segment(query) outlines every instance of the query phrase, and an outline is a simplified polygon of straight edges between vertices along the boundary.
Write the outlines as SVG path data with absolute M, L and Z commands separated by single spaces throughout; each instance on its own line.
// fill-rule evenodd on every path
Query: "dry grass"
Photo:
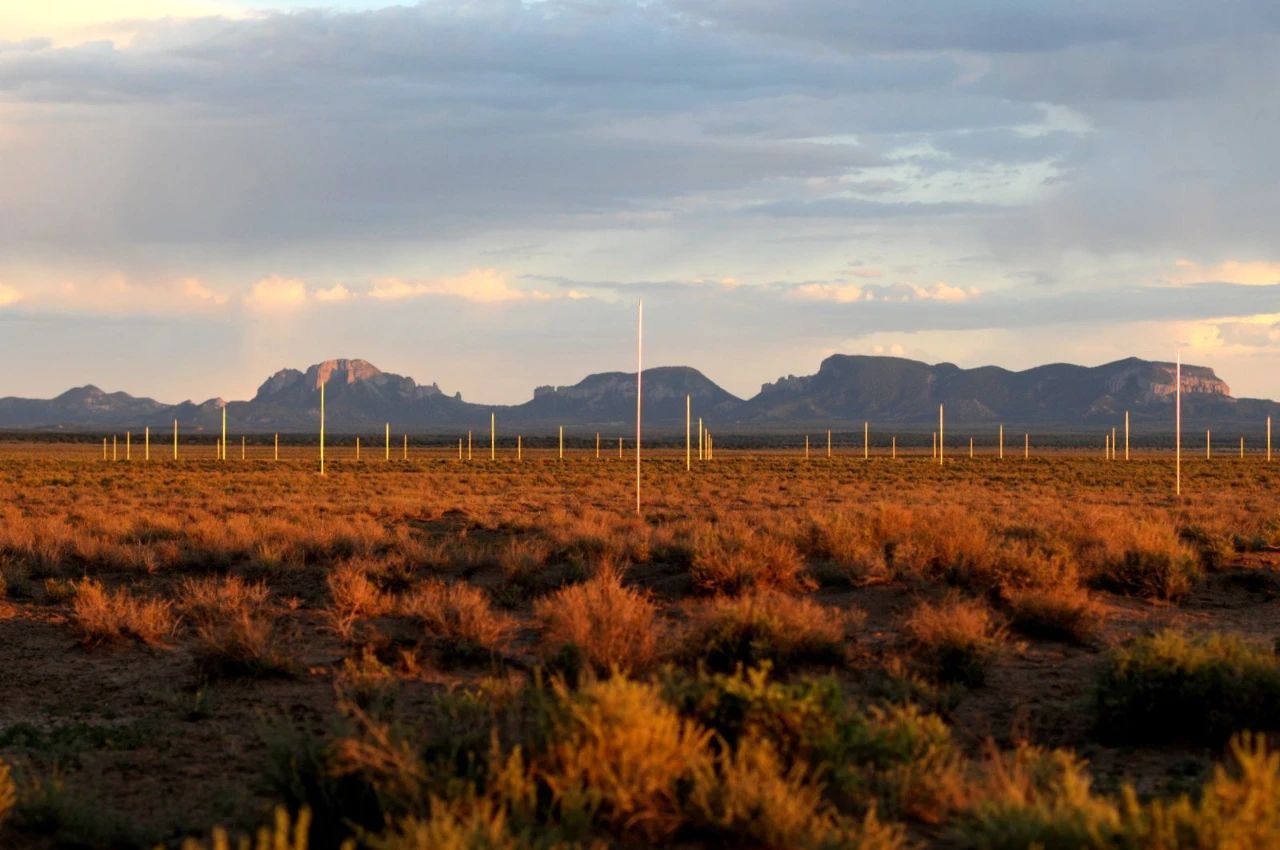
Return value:
M 550 655 L 567 651 L 581 654 L 581 658 L 598 672 L 618 671 L 632 673 L 643 671 L 652 666 L 658 655 L 659 631 L 656 608 L 645 594 L 623 585 L 617 571 L 606 569 L 588 581 L 563 589 L 535 604 L 535 611 L 544 628 L 544 652 Z
M 984 680 L 986 664 L 998 647 L 1004 631 L 996 624 L 992 611 L 984 602 L 952 595 L 939 603 L 925 602 L 918 605 L 903 623 L 903 631 L 918 655 L 923 658 L 937 676 L 944 680 L 978 685 Z
M 414 618 L 432 636 L 452 643 L 477 647 L 487 651 L 498 651 L 507 644 L 515 628 L 515 621 L 510 616 L 494 610 L 488 597 L 481 589 L 462 583 L 449 583 L 437 580 L 430 580 L 416 586 L 399 600 L 398 609 L 401 614 Z
M 774 591 L 765 591 L 738 597 L 721 597 L 704 604 L 695 611 L 692 624 L 682 642 L 681 656 L 690 661 L 706 663 L 711 669 L 727 671 L 740 664 L 753 666 L 767 660 L 781 668 L 803 663 L 838 664 L 844 661 L 851 633 L 863 619 L 861 612 L 833 608 L 802 598 Z
M 1011 626 L 1029 637 L 1068 641 L 1083 644 L 1092 639 L 1102 626 L 1103 611 L 1084 588 L 1067 586 L 1013 590 L 1006 599 Z
M 803 574 L 804 563 L 796 546 L 785 537 L 763 533 L 756 527 L 740 523 L 731 523 L 699 535 L 695 538 L 693 559 L 690 574 L 695 587 L 705 592 L 736 593 L 769 588 L 784 590 L 804 589 L 810 583 Z
M 85 644 L 102 644 L 134 639 L 151 646 L 163 646 L 172 635 L 176 624 L 171 605 L 168 601 L 138 598 L 125 589 L 108 591 L 97 581 L 86 579 L 78 584 L 72 603 L 72 625 Z

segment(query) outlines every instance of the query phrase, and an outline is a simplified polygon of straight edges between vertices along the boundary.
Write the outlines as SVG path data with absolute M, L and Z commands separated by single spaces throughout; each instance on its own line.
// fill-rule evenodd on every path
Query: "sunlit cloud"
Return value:
M 128 44 L 137 30 L 161 20 L 213 16 L 233 17 L 243 13 L 230 3 L 213 0 L 61 0 L 47 0 L 47 2 L 13 2 L 5 4 L 4 13 L 0 17 L 0 40 L 16 41 L 34 39 L 47 39 L 55 45 L 71 45 L 96 40 L 109 40 L 121 45 Z
M 300 280 L 273 275 L 262 279 L 254 283 L 247 297 L 247 302 L 252 308 L 269 311 L 294 309 L 301 306 L 307 301 L 307 290 L 305 284 Z
M 931 285 L 921 286 L 912 284 L 870 285 L 836 282 L 805 283 L 790 287 L 790 292 L 794 297 L 806 300 L 819 300 L 840 303 L 850 303 L 862 301 L 926 301 L 959 302 L 969 300 L 978 296 L 980 292 L 977 288 L 956 286 L 940 281 Z
M 1280 262 L 1272 261 L 1252 261 L 1228 260 L 1215 264 L 1201 264 L 1185 258 L 1176 261 L 1175 270 L 1170 279 L 1174 283 L 1190 283 L 1206 281 L 1235 283 L 1249 285 L 1268 285 L 1280 283 Z
M 316 290 L 314 294 L 315 300 L 323 302 L 335 302 L 348 300 L 353 297 L 349 289 L 345 286 L 341 284 L 337 284 L 330 287 Z
M 496 303 L 526 300 L 550 300 L 552 296 L 539 290 L 519 288 L 512 285 L 505 272 L 491 268 L 472 269 L 461 276 L 421 281 L 411 281 L 400 278 L 386 278 L 375 281 L 368 292 L 369 297 L 382 300 L 397 300 L 428 296 L 456 297 L 480 303 Z
M 6 284 L 0 283 L 0 307 L 16 303 L 22 299 L 22 293 L 15 288 Z

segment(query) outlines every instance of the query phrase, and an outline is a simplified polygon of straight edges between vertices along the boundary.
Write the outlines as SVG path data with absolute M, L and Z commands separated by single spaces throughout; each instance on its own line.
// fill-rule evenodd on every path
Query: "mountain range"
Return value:
M 926 428 L 936 423 L 938 404 L 946 404 L 948 422 L 954 425 L 1010 425 L 1071 432 L 1115 425 L 1128 411 L 1135 429 L 1169 428 L 1174 417 L 1175 364 L 1130 358 L 1094 367 L 1055 363 L 1017 372 L 993 366 L 965 369 L 946 363 L 932 365 L 898 357 L 834 355 L 824 359 L 815 375 L 779 377 L 748 399 L 737 398 L 691 367 L 656 367 L 644 372 L 645 425 L 657 429 L 683 430 L 686 395 L 692 399 L 693 414 L 721 430 L 770 432 L 802 427 L 861 428 L 862 422 Z M 336 433 L 377 431 L 388 421 L 395 430 L 431 433 L 487 428 L 492 412 L 504 428 L 548 432 L 563 424 L 568 429 L 617 431 L 635 422 L 635 375 L 622 372 L 595 373 L 570 386 L 537 386 L 530 400 L 518 405 L 478 405 L 407 377 L 386 372 L 361 359 L 334 359 L 301 370 L 284 368 L 265 380 L 251 400 L 166 403 L 86 386 L 71 389 L 52 399 L 0 398 L 0 428 L 32 430 L 167 427 L 176 418 L 185 430 L 212 431 L 220 427 L 223 408 L 236 432 L 310 432 L 318 428 L 320 385 L 325 385 L 327 428 Z M 1189 427 L 1260 426 L 1268 416 L 1280 417 L 1280 403 L 1232 397 L 1228 386 L 1208 366 L 1182 366 L 1184 423 Z

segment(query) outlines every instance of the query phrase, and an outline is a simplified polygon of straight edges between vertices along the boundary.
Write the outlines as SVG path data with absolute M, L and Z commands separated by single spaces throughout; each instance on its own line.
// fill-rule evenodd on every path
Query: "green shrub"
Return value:
M 1175 631 L 1166 631 L 1113 651 L 1099 674 L 1094 694 L 1100 732 L 1108 738 L 1128 743 L 1182 740 L 1221 744 L 1235 731 L 1280 729 L 1280 660 L 1270 647 L 1250 643 L 1236 636 L 1217 634 L 1193 638 Z
M 984 766 L 980 778 L 972 790 L 974 801 L 953 829 L 953 839 L 959 847 L 975 850 L 1079 850 L 1111 848 L 1119 849 L 1120 814 L 1115 802 L 1093 795 L 1085 765 L 1069 752 L 1024 746 L 1008 753 L 995 754 Z

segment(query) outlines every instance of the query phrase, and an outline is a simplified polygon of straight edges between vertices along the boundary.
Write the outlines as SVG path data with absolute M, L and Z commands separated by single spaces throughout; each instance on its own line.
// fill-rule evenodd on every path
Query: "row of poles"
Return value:
M 643 300 L 637 303 L 637 394 L 636 398 L 635 477 L 636 511 L 641 512 L 642 458 Z M 1175 493 L 1181 495 L 1182 424 L 1181 409 L 1181 356 L 1178 352 L 1175 374 Z M 933 433 L 933 457 L 940 465 L 945 463 L 945 407 L 940 403 L 938 414 L 938 430 Z M 698 417 L 698 461 L 712 460 L 714 447 L 712 434 Z M 320 383 L 320 441 L 319 452 L 320 474 L 325 475 L 325 385 Z M 691 395 L 686 395 L 686 470 L 692 469 L 693 453 Z M 1104 451 L 1107 460 L 1115 460 L 1117 453 L 1117 432 L 1114 426 L 1104 438 Z M 222 434 L 217 446 L 218 458 L 225 461 L 227 448 L 227 423 L 225 406 L 222 411 Z M 490 413 L 490 459 L 496 459 L 496 414 Z M 1130 460 L 1130 422 L 1127 410 L 1124 419 L 1124 460 Z M 1272 424 L 1269 416 L 1266 422 L 1266 459 L 1272 460 Z M 870 457 L 870 437 L 869 422 L 864 422 L 863 457 Z M 998 455 L 1003 460 L 1005 447 L 1004 427 L 1001 423 L 998 434 Z M 175 418 L 173 426 L 173 458 L 178 459 L 178 422 Z M 390 423 L 385 426 L 385 458 L 390 461 Z M 145 458 L 150 461 L 150 427 L 144 430 Z M 564 427 L 559 425 L 559 458 L 564 459 Z M 1206 431 L 1206 459 L 1212 456 L 1212 431 Z M 516 447 L 517 460 L 523 460 L 523 436 L 518 435 Z M 1030 438 L 1028 432 L 1024 437 L 1024 460 L 1030 456 Z M 833 454 L 832 431 L 827 430 L 827 457 Z M 126 459 L 131 457 L 131 433 L 126 433 Z M 467 434 L 467 459 L 472 457 L 472 433 Z M 596 433 L 596 458 L 601 456 L 601 435 Z M 810 438 L 805 435 L 805 459 L 810 457 Z M 896 434 L 891 441 L 891 456 L 897 457 Z M 117 459 L 117 438 L 112 436 L 112 457 Z M 404 438 L 403 458 L 408 458 L 408 434 Z M 275 459 L 279 460 L 279 437 L 275 434 Z M 623 458 L 623 437 L 618 437 L 619 458 Z M 974 439 L 969 439 L 969 457 L 974 457 Z M 461 437 L 458 444 L 459 460 L 464 455 Z M 241 438 L 241 458 L 245 457 L 245 439 Z M 1240 456 L 1244 457 L 1244 437 L 1240 438 Z M 103 446 L 104 460 L 107 455 L 107 441 L 104 437 Z M 355 457 L 359 458 L 360 443 L 357 437 Z

